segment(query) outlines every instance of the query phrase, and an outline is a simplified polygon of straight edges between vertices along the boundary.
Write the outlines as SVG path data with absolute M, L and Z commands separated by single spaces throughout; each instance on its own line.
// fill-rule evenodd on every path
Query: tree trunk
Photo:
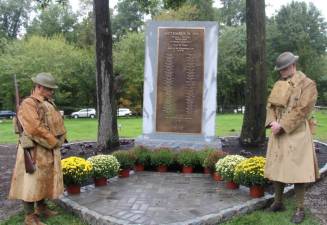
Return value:
M 112 151 L 114 147 L 119 146 L 119 140 L 117 126 L 117 111 L 114 84 L 114 80 L 112 60 L 112 36 L 110 24 L 109 7 L 109 0 L 94 0 L 95 25 L 96 43 L 96 76 L 97 98 L 98 124 L 98 133 L 97 146 L 103 151 L 108 152 Z
M 243 146 L 258 146 L 264 143 L 265 139 L 265 128 L 267 84 L 266 72 L 265 55 L 265 0 L 246 0 L 246 15 L 247 37 L 247 69 L 246 74 L 247 74 L 245 94 L 245 112 L 241 134 L 240 141 Z

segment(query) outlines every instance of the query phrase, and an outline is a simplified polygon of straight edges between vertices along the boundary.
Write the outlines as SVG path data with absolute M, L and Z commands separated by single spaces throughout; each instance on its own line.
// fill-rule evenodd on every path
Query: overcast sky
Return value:
M 285 5 L 293 1 L 291 0 L 265 0 L 266 6 L 266 15 L 269 17 L 273 15 L 279 10 L 282 5 Z M 294 0 L 297 1 L 303 1 L 307 3 L 311 2 L 320 10 L 322 14 L 325 18 L 327 21 L 327 1 L 325 0 Z M 76 10 L 78 8 L 79 4 L 79 0 L 70 0 L 71 3 L 74 10 Z M 112 8 L 117 4 L 118 0 L 110 0 L 109 4 L 110 8 Z M 214 5 L 215 7 L 219 7 L 219 0 L 214 0 Z

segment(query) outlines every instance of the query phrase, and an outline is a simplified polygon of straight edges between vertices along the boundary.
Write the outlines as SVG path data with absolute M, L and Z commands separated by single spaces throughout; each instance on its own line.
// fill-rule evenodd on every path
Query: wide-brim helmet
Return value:
M 42 72 L 42 73 L 37 74 L 36 76 L 31 78 L 34 83 L 41 85 L 45 87 L 53 89 L 57 89 L 59 87 L 56 84 L 56 82 L 53 76 L 49 73 Z
M 289 52 L 285 52 L 281 54 L 277 57 L 275 68 L 273 68 L 277 71 L 281 71 L 280 70 L 284 69 L 298 61 L 299 56 L 292 54 L 294 53 Z

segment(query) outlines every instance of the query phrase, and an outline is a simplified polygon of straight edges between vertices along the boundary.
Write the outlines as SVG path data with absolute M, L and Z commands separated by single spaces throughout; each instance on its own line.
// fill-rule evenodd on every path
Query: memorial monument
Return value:
M 152 21 L 147 23 L 146 34 L 144 85 L 143 116 L 143 134 L 135 140 L 135 144 L 147 146 L 152 148 L 165 147 L 176 149 L 190 148 L 195 149 L 211 148 L 220 149 L 222 144 L 215 134 L 216 102 L 217 85 L 216 81 L 217 69 L 217 56 L 218 26 L 216 22 L 203 22 L 199 21 L 193 22 L 162 22 Z

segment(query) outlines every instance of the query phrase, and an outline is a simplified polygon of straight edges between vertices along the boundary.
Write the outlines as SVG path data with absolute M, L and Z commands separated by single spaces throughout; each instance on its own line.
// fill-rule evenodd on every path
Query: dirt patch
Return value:
M 10 186 L 11 178 L 16 156 L 16 146 L 12 144 L 0 145 L 0 166 L 1 170 L 0 185 L 0 222 L 22 210 L 22 207 L 19 201 L 12 201 L 7 199 Z M 309 189 L 306 195 L 305 202 L 306 206 L 311 209 L 314 214 L 320 220 L 322 224 L 327 224 L 327 213 L 325 213 L 321 210 L 327 208 L 327 191 L 326 187 L 327 183 L 327 178 L 325 178 L 311 187 Z M 70 156 L 78 156 L 87 158 L 100 152 L 96 147 L 95 142 L 81 142 L 64 146 L 61 150 L 63 159 Z M 223 150 L 232 154 L 240 154 L 246 156 L 260 155 L 264 156 L 266 153 L 266 145 L 256 148 L 244 148 L 239 145 L 238 138 L 232 137 L 222 139 Z M 327 162 L 327 146 L 320 143 L 316 143 L 316 150 L 319 166 L 321 169 Z M 128 149 L 132 148 L 134 144 L 134 140 L 125 139 L 121 141 L 121 145 L 120 149 Z

